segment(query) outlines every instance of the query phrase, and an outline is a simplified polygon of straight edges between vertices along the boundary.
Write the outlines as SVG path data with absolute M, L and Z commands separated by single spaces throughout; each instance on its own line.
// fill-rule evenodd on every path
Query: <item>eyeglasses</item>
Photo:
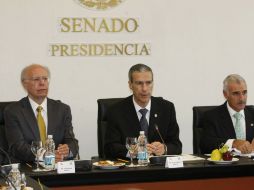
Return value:
M 133 83 L 136 85 L 141 86 L 145 85 L 149 86 L 153 84 L 153 81 L 151 80 L 149 81 L 134 81 Z
M 230 93 L 234 96 L 240 97 L 238 96 L 246 96 L 247 94 L 247 90 L 242 90 L 244 91 L 235 91 Z
M 23 80 L 28 80 L 34 82 L 34 83 L 45 82 L 49 82 L 49 77 L 44 76 L 38 77 L 27 78 Z

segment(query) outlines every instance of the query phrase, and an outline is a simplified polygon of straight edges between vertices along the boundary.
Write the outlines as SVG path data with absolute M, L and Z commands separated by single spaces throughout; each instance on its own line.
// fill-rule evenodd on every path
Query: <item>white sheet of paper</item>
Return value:
M 167 157 L 166 160 L 165 167 L 168 168 L 176 168 L 183 167 L 183 157 L 181 156 L 175 156 L 173 157 Z
M 57 165 L 57 172 L 58 174 L 71 173 L 75 173 L 75 164 L 74 160 L 70 160 L 68 161 L 58 162 Z
M 199 157 L 194 155 L 188 154 L 183 154 L 181 155 L 183 158 L 184 163 L 186 161 L 194 161 L 205 160 L 205 158 Z

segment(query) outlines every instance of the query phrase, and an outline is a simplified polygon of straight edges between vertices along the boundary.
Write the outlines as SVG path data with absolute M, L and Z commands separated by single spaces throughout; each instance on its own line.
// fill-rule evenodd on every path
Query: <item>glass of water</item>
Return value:
M 127 137 L 126 140 L 126 147 L 129 153 L 131 161 L 130 165 L 127 166 L 129 167 L 135 167 L 137 166 L 133 164 L 133 158 L 137 149 L 137 138 L 135 137 Z

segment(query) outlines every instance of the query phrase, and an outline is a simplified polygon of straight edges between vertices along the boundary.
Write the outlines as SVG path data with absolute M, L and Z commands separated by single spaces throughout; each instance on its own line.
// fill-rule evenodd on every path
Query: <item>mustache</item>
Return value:
M 237 103 L 240 104 L 246 104 L 246 100 L 241 100 Z

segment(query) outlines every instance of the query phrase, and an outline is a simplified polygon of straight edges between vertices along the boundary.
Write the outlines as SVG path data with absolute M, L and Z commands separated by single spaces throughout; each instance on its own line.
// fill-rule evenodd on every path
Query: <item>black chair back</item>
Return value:
M 217 107 L 218 106 L 194 106 L 193 109 L 193 154 L 202 154 L 200 147 L 200 140 L 202 136 L 203 132 L 203 130 L 200 124 L 203 118 L 203 116 L 205 112 L 213 109 Z
M 194 106 L 193 109 L 193 154 L 204 154 L 204 152 L 201 152 L 200 145 L 200 140 L 203 133 L 203 130 L 201 125 L 199 124 L 202 122 L 203 116 L 205 112 L 213 109 L 217 107 L 218 106 Z M 246 107 L 249 109 L 254 109 L 254 106 L 252 105 L 247 105 Z
M 11 103 L 14 103 L 12 102 L 0 102 L 0 146 L 3 150 L 7 152 L 8 150 L 8 143 L 5 135 L 5 131 L 4 124 L 5 124 L 4 117 L 4 111 L 5 107 Z M 3 162 L 4 162 L 2 157 L 2 160 L 0 157 L 0 165 L 2 161 Z
M 122 98 L 109 98 L 107 99 L 99 99 L 97 100 L 98 106 L 98 110 L 97 127 L 97 135 L 98 149 L 98 153 L 100 158 L 105 158 L 104 148 L 105 140 L 105 135 L 107 127 L 107 112 L 110 107 L 116 103 L 124 99 Z

